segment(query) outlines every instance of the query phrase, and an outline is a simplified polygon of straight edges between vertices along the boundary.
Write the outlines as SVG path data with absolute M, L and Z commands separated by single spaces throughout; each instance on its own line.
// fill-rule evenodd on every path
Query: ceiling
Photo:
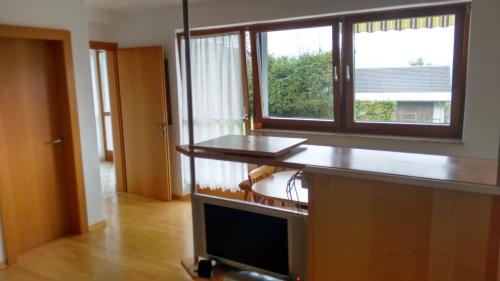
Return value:
M 157 8 L 162 7 L 167 7 L 178 6 L 182 5 L 182 0 L 85 0 L 86 6 L 93 9 L 109 11 L 114 12 L 130 12 L 139 11 Z M 209 2 L 215 0 L 189 0 L 190 5 L 192 3 Z

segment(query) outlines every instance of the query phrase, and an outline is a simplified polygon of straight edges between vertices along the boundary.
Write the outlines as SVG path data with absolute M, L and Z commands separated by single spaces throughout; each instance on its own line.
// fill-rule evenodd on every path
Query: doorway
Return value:
M 168 112 L 166 104 L 167 96 L 164 65 L 163 51 L 160 46 L 119 49 L 117 43 L 99 42 L 90 42 L 90 56 L 92 71 L 93 90 L 99 147 L 102 190 L 104 197 L 108 198 L 117 192 L 128 192 L 165 201 L 171 200 L 171 193 L 168 144 L 169 140 L 169 133 L 167 119 Z
M 102 45 L 95 46 L 94 50 L 91 45 L 90 54 L 91 70 L 93 95 L 97 133 L 98 143 L 98 149 L 100 164 L 99 166 L 100 170 L 102 193 L 105 198 L 112 196 L 117 191 L 116 168 L 115 161 L 117 157 L 114 156 L 115 151 L 114 146 L 113 124 L 112 119 L 111 96 L 111 91 L 108 67 L 108 56 L 113 56 L 113 51 L 104 49 Z

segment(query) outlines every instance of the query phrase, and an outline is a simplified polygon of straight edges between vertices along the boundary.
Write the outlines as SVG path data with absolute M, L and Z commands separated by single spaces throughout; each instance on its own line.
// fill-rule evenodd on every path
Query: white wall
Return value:
M 112 12 L 106 11 L 97 10 L 89 8 L 87 9 L 88 31 L 88 36 L 90 40 L 94 41 L 115 42 L 115 21 L 117 20 L 118 14 Z
M 76 88 L 82 148 L 84 175 L 88 216 L 88 223 L 93 224 L 103 219 L 103 215 L 101 191 L 98 160 L 96 132 L 93 109 L 90 73 L 90 64 L 88 48 L 87 22 L 84 4 L 84 0 L 0 0 L 0 24 L 6 24 L 64 29 L 71 31 Z M 0 242 L 0 253 L 3 253 L 3 247 Z
M 310 143 L 329 145 L 430 153 L 495 159 L 498 155 L 500 131 L 500 49 L 500 37 L 497 32 L 500 27 L 500 0 L 474 0 L 471 27 L 469 66 L 467 81 L 467 93 L 463 142 L 416 141 L 408 138 L 384 138 L 364 136 L 331 134 L 302 134 L 310 139 Z M 222 1 L 191 5 L 191 27 L 203 27 L 316 15 L 383 8 L 405 5 L 413 5 L 440 2 L 429 0 L 313 0 L 309 1 L 297 0 L 222 0 Z M 174 122 L 171 128 L 172 136 L 172 160 L 173 190 L 174 194 L 185 194 L 181 187 L 179 154 L 174 151 L 175 144 L 179 142 L 178 116 L 174 53 L 175 49 L 175 29 L 182 28 L 182 12 L 180 7 L 173 7 L 120 15 L 116 21 L 114 37 L 122 47 L 153 45 L 164 45 L 169 62 Z M 288 135 L 274 132 L 273 135 Z

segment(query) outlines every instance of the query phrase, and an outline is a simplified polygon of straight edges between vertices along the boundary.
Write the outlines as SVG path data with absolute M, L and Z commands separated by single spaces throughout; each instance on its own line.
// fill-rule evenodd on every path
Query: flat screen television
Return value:
M 203 195 L 194 195 L 192 199 L 193 207 L 194 231 L 195 251 L 197 256 L 214 259 L 222 263 L 244 269 L 251 270 L 279 277 L 294 279 L 298 276 L 305 280 L 306 262 L 306 224 L 307 216 L 301 213 L 234 200 L 229 200 Z

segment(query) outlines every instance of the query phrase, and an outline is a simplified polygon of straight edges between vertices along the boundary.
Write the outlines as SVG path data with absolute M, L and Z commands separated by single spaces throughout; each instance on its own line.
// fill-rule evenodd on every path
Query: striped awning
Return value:
M 355 33 L 369 32 L 370 33 L 378 31 L 384 31 L 395 30 L 399 31 L 407 29 L 431 28 L 440 27 L 447 27 L 455 25 L 455 15 L 446 15 L 444 16 L 434 16 L 426 17 L 410 18 L 390 20 L 378 21 L 366 22 L 354 24 L 353 29 Z

